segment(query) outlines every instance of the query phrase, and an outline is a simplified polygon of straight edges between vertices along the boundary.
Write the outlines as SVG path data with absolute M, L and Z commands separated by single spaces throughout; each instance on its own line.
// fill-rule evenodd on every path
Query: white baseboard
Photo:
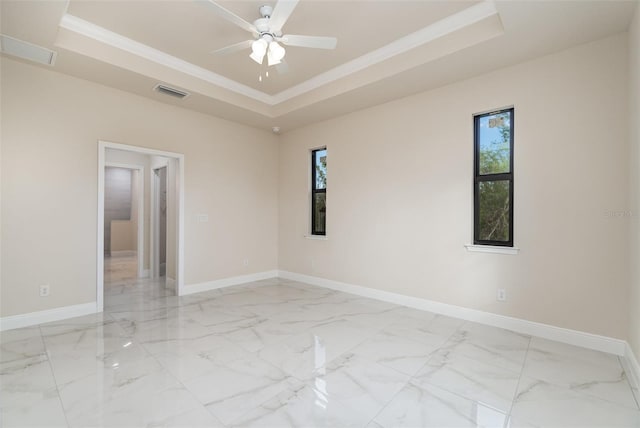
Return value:
M 138 253 L 134 250 L 115 250 L 111 251 L 111 257 L 125 257 L 134 256 Z
M 622 340 L 540 323 L 482 311 L 404 295 L 307 275 L 284 271 L 279 271 L 278 276 L 285 279 L 289 279 L 327 288 L 410 307 L 509 330 L 528 335 L 534 336 L 613 354 L 620 356 L 625 356 L 627 343 Z
M 44 323 L 97 313 L 96 302 L 89 303 L 81 304 L 62 307 L 35 312 L 0 318 L 0 331 L 4 331 L 24 327 L 32 326 Z
M 525 320 L 443 303 L 331 280 L 323 278 L 285 271 L 273 270 L 227 278 L 185 286 L 182 291 L 182 296 L 276 277 L 303 282 L 314 285 L 423 310 L 506 329 L 517 332 L 609 353 L 620 356 L 630 382 L 636 393 L 640 390 L 640 364 L 628 343 L 622 340 Z M 96 313 L 96 302 L 91 302 L 24 314 L 0 318 L 0 331 L 4 331 L 24 327 Z
M 630 345 L 626 342 L 626 346 L 624 358 L 621 359 L 626 373 L 632 388 L 635 394 L 637 394 L 636 399 L 640 400 L 640 364 L 633 351 Z
M 272 270 L 257 273 L 232 277 L 184 286 L 181 291 L 181 295 L 187 295 L 212 290 L 241 284 L 260 280 L 274 278 L 278 277 L 278 270 Z

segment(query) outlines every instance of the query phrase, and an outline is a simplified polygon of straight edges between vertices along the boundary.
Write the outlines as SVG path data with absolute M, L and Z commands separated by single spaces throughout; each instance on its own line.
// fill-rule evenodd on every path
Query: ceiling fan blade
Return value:
M 255 40 L 247 40 L 231 45 L 230 45 L 210 52 L 213 54 L 230 54 L 242 50 L 249 48 Z
M 277 32 L 281 31 L 282 28 L 297 5 L 299 0 L 279 0 L 274 7 L 269 23 L 271 31 Z
M 292 35 L 285 35 L 277 40 L 288 46 L 295 46 L 311 48 L 328 49 L 335 49 L 338 40 L 334 37 L 314 36 Z
M 253 33 L 257 32 L 255 26 L 241 18 L 212 0 L 203 0 L 204 3 L 208 4 L 217 15 L 240 27 L 248 31 Z

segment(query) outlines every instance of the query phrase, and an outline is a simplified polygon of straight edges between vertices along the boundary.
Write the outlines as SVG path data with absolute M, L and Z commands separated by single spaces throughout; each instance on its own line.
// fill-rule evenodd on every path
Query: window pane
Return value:
M 500 241 L 509 242 L 509 237 L 510 201 L 509 203 L 510 183 L 506 180 L 500 181 L 487 181 L 478 183 L 479 189 L 478 193 L 479 201 L 479 234 L 478 239 L 484 241 Z
M 314 221 L 313 228 L 313 234 L 325 234 L 326 214 L 326 193 L 322 192 L 318 193 L 314 193 L 313 197 L 314 197 L 313 205 L 314 213 L 313 217 Z
M 511 127 L 510 112 L 503 112 L 492 115 L 482 116 L 478 118 L 479 122 L 479 133 L 478 137 L 479 149 L 479 171 L 481 175 L 501 173 L 508 173 L 511 171 L 510 158 L 510 145 Z
M 325 189 L 326 187 L 327 158 L 327 153 L 326 149 L 314 151 L 315 159 L 315 189 Z

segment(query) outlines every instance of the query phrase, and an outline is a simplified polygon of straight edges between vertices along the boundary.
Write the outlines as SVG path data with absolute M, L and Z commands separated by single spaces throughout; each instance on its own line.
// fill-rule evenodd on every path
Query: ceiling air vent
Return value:
M 154 90 L 160 93 L 171 96 L 177 98 L 182 99 L 188 96 L 189 94 L 190 93 L 184 91 L 173 88 L 165 85 L 159 84 L 154 87 Z
M 26 42 L 6 35 L 0 34 L 0 51 L 3 53 L 42 64 L 49 65 L 54 65 L 57 54 L 56 52 L 43 47 Z

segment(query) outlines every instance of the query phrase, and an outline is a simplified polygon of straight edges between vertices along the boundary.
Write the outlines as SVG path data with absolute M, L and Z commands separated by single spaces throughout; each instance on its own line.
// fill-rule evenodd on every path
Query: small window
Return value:
M 312 173 L 311 182 L 312 186 L 311 199 L 311 235 L 326 235 L 326 196 L 327 174 L 327 152 L 326 148 L 312 150 Z
M 474 185 L 474 245 L 513 246 L 513 198 L 514 182 L 513 177 L 514 109 L 510 108 L 485 114 L 475 115 L 474 120 L 474 168 L 475 172 Z

